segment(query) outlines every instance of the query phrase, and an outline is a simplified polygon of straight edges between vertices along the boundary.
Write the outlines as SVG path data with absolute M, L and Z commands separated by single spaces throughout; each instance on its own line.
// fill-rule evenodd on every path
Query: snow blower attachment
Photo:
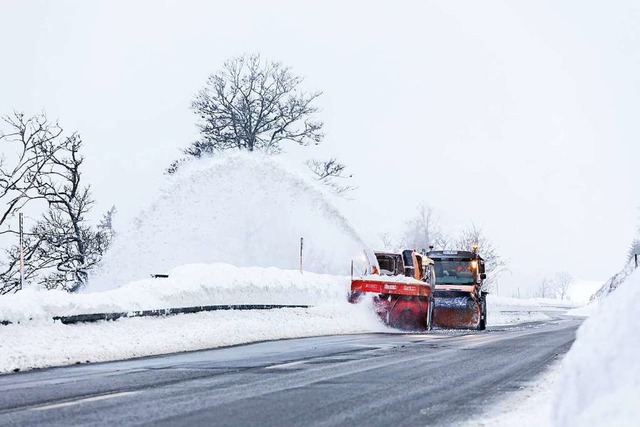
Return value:
M 435 273 L 436 277 L 434 294 L 435 298 L 435 304 L 434 323 L 439 326 L 450 328 L 468 328 L 482 330 L 486 328 L 486 292 L 482 291 L 483 282 L 486 277 L 484 261 L 477 253 L 477 247 L 475 244 L 472 251 L 431 251 L 427 253 L 435 264 Z
M 388 325 L 399 329 L 416 330 L 431 330 L 433 323 L 434 304 L 433 293 L 433 285 L 435 281 L 433 262 L 426 257 L 414 251 L 409 250 L 401 254 L 389 252 L 376 252 L 371 274 L 358 278 L 352 278 L 349 302 L 357 303 L 365 293 L 373 294 L 373 300 L 378 316 Z

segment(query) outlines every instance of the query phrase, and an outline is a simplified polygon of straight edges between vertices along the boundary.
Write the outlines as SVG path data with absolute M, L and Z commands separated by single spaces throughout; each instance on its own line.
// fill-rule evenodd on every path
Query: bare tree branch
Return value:
M 56 124 L 51 126 L 44 115 L 25 120 L 21 113 L 5 120 L 12 131 L 1 135 L 0 140 L 22 147 L 17 156 L 17 168 L 4 168 L 0 171 L 3 187 L 0 195 L 5 197 L 4 219 L 28 202 L 35 200 L 47 201 L 48 209 L 25 236 L 24 249 L 25 278 L 28 282 L 37 283 L 48 289 L 57 288 L 76 292 L 86 283 L 89 270 L 97 263 L 108 246 L 113 234 L 109 229 L 114 210 L 108 212 L 108 217 L 102 227 L 92 228 L 86 224 L 85 217 L 94 204 L 89 187 L 81 185 L 81 169 L 84 159 L 80 154 L 82 141 L 77 133 L 62 138 L 62 129 Z M 0 295 L 17 290 L 20 284 L 19 269 L 19 247 L 13 246 L 6 253 L 7 262 L 0 273 Z
M 470 227 L 462 231 L 458 237 L 454 241 L 455 247 L 449 249 L 471 250 L 474 244 L 478 244 L 478 252 L 484 258 L 487 277 L 485 283 L 487 289 L 491 289 L 499 275 L 506 270 L 507 262 L 498 252 L 496 248 L 483 232 L 481 228 L 477 228 L 473 223 Z
M 432 207 L 423 203 L 418 206 L 414 216 L 406 222 L 405 230 L 400 240 L 402 247 L 421 250 L 426 249 L 431 245 L 437 248 L 445 249 L 448 240 L 439 226 L 435 211 Z
M 323 122 L 312 120 L 312 116 L 320 110 L 313 105 L 322 92 L 305 93 L 299 89 L 303 79 L 292 74 L 291 69 L 278 62 L 263 61 L 258 54 L 234 58 L 226 62 L 220 71 L 208 78 L 205 87 L 198 92 L 192 104 L 192 109 L 198 117 L 197 125 L 202 137 L 185 149 L 184 153 L 191 156 L 200 157 L 224 150 L 235 149 L 252 151 L 261 150 L 271 153 L 279 153 L 281 142 L 289 141 L 304 145 L 321 142 L 324 136 L 321 131 L 323 126 Z M 181 162 L 174 162 L 166 172 L 174 173 Z
M 346 175 L 346 166 L 334 158 L 332 158 L 326 161 L 310 160 L 306 162 L 306 165 L 319 181 L 326 185 L 336 194 L 343 195 L 347 192 L 355 190 L 357 187 L 351 185 L 338 182 L 338 180 L 345 180 L 350 179 L 354 176 L 352 174 Z
M 2 120 L 8 128 L 7 132 L 0 131 L 0 149 L 3 155 L 0 161 L 0 227 L 4 226 L 8 218 L 24 206 L 27 201 L 37 196 L 36 188 L 38 184 L 37 180 L 41 173 L 49 167 L 52 157 L 65 147 L 59 140 L 62 130 L 57 123 L 53 124 L 49 123 L 44 114 L 26 118 L 22 113 L 14 112 L 13 116 L 4 116 Z

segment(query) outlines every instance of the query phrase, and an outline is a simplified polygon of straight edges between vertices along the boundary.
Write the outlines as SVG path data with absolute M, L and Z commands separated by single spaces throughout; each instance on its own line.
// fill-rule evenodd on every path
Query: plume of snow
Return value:
M 162 274 L 179 265 L 198 263 L 226 263 L 241 267 L 258 266 L 293 270 L 300 267 L 300 239 L 304 238 L 304 271 L 348 276 L 352 259 L 356 260 L 358 272 L 367 267 L 363 251 L 366 245 L 354 229 L 333 205 L 325 187 L 286 164 L 282 158 L 254 153 L 236 153 L 185 163 L 175 176 L 170 177 L 168 185 L 151 205 L 138 216 L 129 227 L 119 232 L 100 267 L 91 277 L 88 291 L 109 289 L 154 274 Z

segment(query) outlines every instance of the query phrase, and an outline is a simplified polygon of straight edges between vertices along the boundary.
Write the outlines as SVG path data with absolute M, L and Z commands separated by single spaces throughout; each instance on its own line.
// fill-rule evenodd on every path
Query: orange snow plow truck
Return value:
M 486 298 L 487 292 L 482 290 L 483 283 L 486 278 L 484 259 L 477 254 L 477 245 L 474 246 L 472 251 L 430 251 L 426 254 L 433 260 L 435 268 L 435 303 L 434 322 L 436 326 L 451 328 L 467 328 L 482 330 L 486 328 L 487 313 Z
M 412 250 L 406 250 L 401 253 L 387 252 L 375 252 L 375 260 L 371 268 L 371 274 L 357 278 L 352 277 L 349 301 L 353 303 L 359 302 L 367 294 L 371 296 L 377 313 L 381 320 L 391 327 L 410 330 L 431 330 L 433 325 L 434 307 L 434 300 L 433 293 L 435 282 L 435 276 L 434 263 L 427 256 Z

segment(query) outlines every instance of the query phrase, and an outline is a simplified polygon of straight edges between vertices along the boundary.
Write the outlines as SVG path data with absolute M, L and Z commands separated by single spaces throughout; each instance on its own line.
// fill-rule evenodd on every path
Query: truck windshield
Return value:
M 436 282 L 438 284 L 469 284 L 474 283 L 476 276 L 476 272 L 473 266 L 472 260 L 450 259 L 438 259 L 433 261 L 435 261 Z

